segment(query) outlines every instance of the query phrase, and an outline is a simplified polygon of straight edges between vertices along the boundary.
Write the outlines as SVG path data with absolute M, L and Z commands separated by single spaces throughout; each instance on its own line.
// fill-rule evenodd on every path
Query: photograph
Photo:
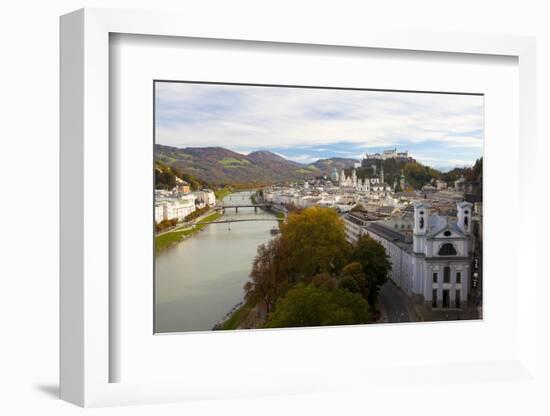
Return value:
M 154 80 L 154 126 L 154 283 L 154 333 L 168 333 L 332 326 L 458 321 L 482 319 L 484 94 L 431 91 L 408 91 L 285 85 L 264 85 L 164 80 Z

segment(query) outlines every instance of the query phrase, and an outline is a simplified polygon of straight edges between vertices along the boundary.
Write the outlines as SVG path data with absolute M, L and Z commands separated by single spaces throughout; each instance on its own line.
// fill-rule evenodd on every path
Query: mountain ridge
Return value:
M 195 147 L 179 148 L 170 146 L 155 144 L 155 162 L 161 163 L 214 186 L 235 185 L 263 185 L 302 180 L 331 174 L 335 169 L 339 175 L 343 169 L 349 174 L 351 169 L 358 160 L 338 157 L 320 159 L 312 163 L 305 164 L 289 160 L 280 155 L 267 150 L 258 150 L 245 155 L 219 146 L 213 147 Z M 400 163 L 392 159 L 384 160 L 385 180 L 391 185 L 398 181 L 402 171 L 405 173 L 406 181 L 416 189 L 420 189 L 425 184 L 438 178 L 450 183 L 462 175 L 474 170 L 456 168 L 448 172 L 442 172 L 417 162 Z M 357 169 L 358 177 L 363 178 L 379 172 L 365 167 L 361 167 Z
M 282 156 L 267 150 L 258 150 L 245 155 L 219 146 L 211 147 L 191 147 L 181 148 L 157 144 L 155 144 L 155 160 L 210 183 L 219 185 L 239 183 L 273 183 L 300 180 L 317 176 L 329 175 L 335 167 L 338 171 L 344 168 L 352 166 L 358 160 L 341 158 L 322 159 L 310 164 L 305 164 L 286 159 Z

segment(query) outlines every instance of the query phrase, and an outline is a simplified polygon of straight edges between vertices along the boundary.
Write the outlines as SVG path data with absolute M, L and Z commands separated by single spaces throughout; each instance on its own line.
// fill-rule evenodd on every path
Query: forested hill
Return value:
M 209 184 L 194 177 L 193 176 L 179 170 L 166 165 L 161 162 L 157 161 L 155 163 L 155 189 L 161 189 L 172 190 L 176 185 L 176 177 L 186 181 L 189 183 L 191 190 L 198 190 L 211 187 Z
M 394 181 L 398 182 L 403 171 L 406 183 L 414 189 L 419 189 L 426 184 L 431 183 L 438 179 L 442 180 L 451 185 L 462 176 L 469 182 L 477 181 L 481 181 L 482 165 L 482 157 L 475 162 L 474 167 L 455 168 L 447 172 L 443 172 L 420 163 L 414 160 L 410 161 L 399 161 L 395 159 L 380 160 L 370 166 L 357 169 L 357 174 L 359 178 L 364 178 L 371 177 L 375 175 L 379 176 L 382 165 L 384 170 L 384 181 L 393 187 Z M 346 174 L 350 174 L 352 169 L 346 169 Z M 372 165 L 376 166 L 375 170 Z

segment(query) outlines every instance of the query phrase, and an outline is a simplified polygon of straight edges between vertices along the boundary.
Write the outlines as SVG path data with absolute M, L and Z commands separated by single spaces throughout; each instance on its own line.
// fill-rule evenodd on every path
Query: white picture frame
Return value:
M 356 382 L 372 389 L 374 379 L 389 381 L 414 373 L 413 377 L 404 377 L 405 383 L 432 382 L 443 368 L 463 375 L 482 370 L 491 379 L 501 377 L 519 381 L 536 377 L 536 305 L 535 301 L 536 279 L 534 252 L 527 244 L 518 244 L 517 255 L 525 273 L 517 293 L 517 320 L 523 324 L 518 328 L 516 354 L 498 362 L 442 363 L 436 367 L 419 363 L 412 373 L 410 368 L 403 374 L 398 369 L 370 368 L 368 376 L 361 368 L 319 369 L 330 377 L 320 378 L 318 372 L 291 374 L 284 372 L 273 374 L 264 383 L 242 380 L 233 383 L 229 374 L 222 374 L 216 382 L 206 376 L 181 381 L 131 382 L 110 382 L 110 363 L 118 359 L 110 348 L 110 291 L 117 290 L 110 285 L 109 230 L 110 225 L 109 204 L 110 165 L 109 150 L 109 36 L 114 33 L 283 43 L 434 52 L 445 54 L 502 55 L 518 58 L 519 72 L 519 147 L 520 183 L 528 183 L 525 169 L 535 161 L 535 42 L 533 38 L 513 36 L 457 33 L 385 32 L 364 30 L 340 33 L 291 30 L 266 22 L 236 29 L 230 23 L 222 20 L 211 26 L 184 15 L 99 9 L 83 9 L 61 17 L 61 340 L 61 398 L 82 407 L 181 401 L 199 398 L 232 397 L 267 394 L 322 392 L 349 388 L 341 380 L 350 377 Z M 522 241 L 535 241 L 536 220 L 533 215 L 520 215 Z M 521 213 L 526 213 L 531 195 L 527 185 L 517 190 Z

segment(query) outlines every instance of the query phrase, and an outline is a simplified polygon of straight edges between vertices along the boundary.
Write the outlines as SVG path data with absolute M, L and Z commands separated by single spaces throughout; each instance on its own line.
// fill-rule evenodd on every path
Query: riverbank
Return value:
M 223 215 L 219 212 L 215 212 L 201 219 L 201 224 L 191 226 L 187 228 L 174 230 L 169 232 L 164 233 L 155 237 L 155 245 L 157 250 L 160 250 L 169 246 L 175 243 L 179 242 L 201 230 L 209 224 L 206 223 L 213 222 Z
M 231 311 L 224 316 L 224 318 L 214 326 L 213 330 L 225 330 L 248 329 L 256 329 L 264 326 L 267 316 L 266 310 L 262 303 L 246 302 L 243 301 L 233 307 Z
M 265 311 L 261 304 L 248 305 L 243 298 L 243 287 L 249 279 L 249 275 L 259 245 L 270 241 L 270 231 L 277 222 L 269 210 L 254 209 L 254 207 L 239 207 L 238 211 L 229 208 L 217 221 L 234 219 L 236 221 L 231 232 L 227 226 L 211 226 L 202 228 L 202 232 L 187 239 L 191 234 L 191 224 L 181 224 L 181 227 L 161 238 L 160 247 L 155 256 L 155 291 L 157 308 L 155 317 L 156 327 L 162 332 L 181 332 L 203 330 L 230 330 L 262 327 L 265 320 Z M 217 209 L 222 205 L 248 205 L 255 190 L 239 191 L 220 200 Z M 204 222 L 202 218 L 194 222 Z M 185 239 L 182 244 L 175 243 Z M 210 211 L 205 217 L 215 212 Z M 211 222 L 215 219 L 210 217 Z

